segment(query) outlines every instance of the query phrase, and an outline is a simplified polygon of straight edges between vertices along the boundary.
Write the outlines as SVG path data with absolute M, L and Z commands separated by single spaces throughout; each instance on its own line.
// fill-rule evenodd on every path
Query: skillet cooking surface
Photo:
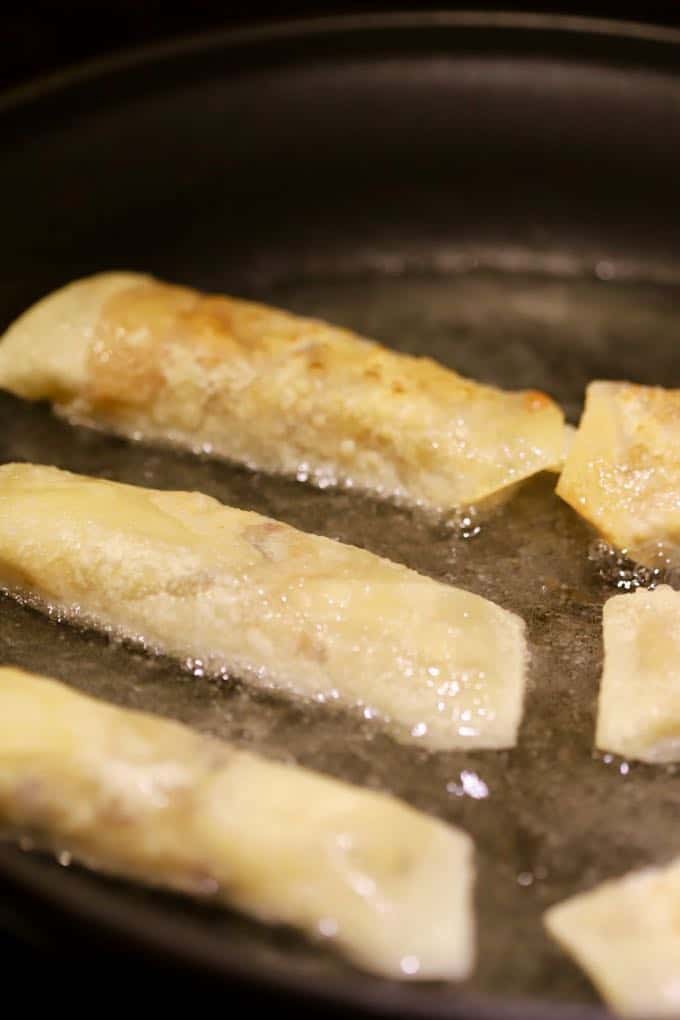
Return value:
M 595 376 L 680 386 L 676 346 L 680 255 L 672 204 L 680 169 L 680 85 L 668 70 L 679 53 L 673 36 L 539 20 L 413 16 L 346 20 L 238 34 L 155 53 L 14 97 L 0 111 L 4 149 L 0 169 L 5 249 L 13 254 L 0 285 L 1 326 L 46 290 L 81 274 L 108 268 L 149 270 L 169 279 L 256 298 L 346 325 L 413 353 L 427 353 L 466 374 L 504 386 L 545 388 L 577 421 L 584 387 Z M 539 475 L 490 518 L 434 525 L 419 514 L 344 492 L 322 491 L 175 452 L 134 445 L 60 423 L 47 410 L 0 396 L 0 460 L 25 459 L 154 487 L 200 489 L 217 498 L 368 549 L 496 600 L 526 618 L 532 651 L 531 677 L 519 747 L 510 752 L 430 754 L 398 745 L 369 724 L 322 707 L 294 705 L 231 682 L 194 676 L 176 664 L 60 625 L 0 596 L 0 660 L 57 676 L 112 701 L 165 714 L 252 748 L 392 793 L 471 832 L 478 854 L 479 964 L 466 986 L 400 986 L 361 975 L 321 949 L 222 911 L 88 874 L 6 846 L 0 853 L 0 871 L 24 889 L 109 932 L 219 973 L 344 1003 L 411 1015 L 537 1017 L 550 1001 L 555 1016 L 602 1016 L 588 982 L 542 934 L 540 915 L 554 901 L 639 865 L 667 860 L 680 849 L 669 822 L 680 806 L 675 768 L 654 768 L 592 754 L 594 713 L 601 656 L 601 604 L 619 586 L 646 580 L 598 553 L 589 530 L 552 492 L 555 476 Z

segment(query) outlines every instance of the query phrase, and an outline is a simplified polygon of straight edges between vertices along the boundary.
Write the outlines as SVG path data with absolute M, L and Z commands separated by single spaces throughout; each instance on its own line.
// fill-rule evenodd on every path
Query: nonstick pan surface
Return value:
M 252 297 L 344 324 L 406 351 L 429 354 L 467 375 L 513 388 L 543 388 L 562 402 L 575 423 L 589 378 L 618 378 L 680 386 L 677 349 L 680 259 L 676 185 L 680 177 L 680 36 L 666 30 L 540 17 L 417 14 L 302 22 L 194 40 L 104 63 L 14 94 L 0 103 L 0 189 L 5 260 L 0 285 L 0 328 L 43 293 L 77 276 L 109 268 L 139 269 L 199 287 Z M 592 753 L 594 712 L 601 656 L 601 605 L 612 593 L 650 580 L 599 550 L 586 526 L 553 494 L 555 476 L 539 475 L 493 516 L 433 524 L 418 513 L 347 492 L 315 489 L 181 453 L 128 443 L 57 422 L 46 407 L 0 396 L 0 460 L 25 459 L 139 484 L 195 489 L 373 551 L 494 599 L 526 618 L 533 660 L 520 742 L 514 751 L 428 755 L 344 714 L 250 692 L 236 680 L 208 680 L 174 663 L 68 628 L 0 596 L 0 660 L 48 673 L 111 701 L 175 717 L 247 747 L 392 793 L 471 832 L 478 854 L 479 964 L 465 985 L 398 985 L 362 975 L 326 950 L 215 908 L 104 878 L 6 844 L 0 851 L 0 873 L 19 902 L 67 919 L 72 929 L 230 981 L 356 1012 L 423 1017 L 603 1017 L 590 984 L 542 933 L 541 916 L 547 905 L 612 875 L 680 853 L 680 782 L 673 768 L 654 768 Z

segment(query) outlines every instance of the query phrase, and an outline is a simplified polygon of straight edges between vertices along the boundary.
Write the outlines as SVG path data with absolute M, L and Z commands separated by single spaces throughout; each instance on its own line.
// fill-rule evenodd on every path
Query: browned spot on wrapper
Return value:
M 552 400 L 543 392 L 535 390 L 525 391 L 524 398 L 527 405 L 531 410 L 543 410 L 552 405 Z
M 96 326 L 89 354 L 89 384 L 87 398 L 93 406 L 119 405 L 137 407 L 151 404 L 164 384 L 163 368 L 165 342 L 172 336 L 178 313 L 195 301 L 192 292 L 184 288 L 144 283 L 121 291 L 106 302 Z
M 327 650 L 319 641 L 307 632 L 303 632 L 298 639 L 297 652 L 309 659 L 319 663 L 324 663 L 327 659 Z

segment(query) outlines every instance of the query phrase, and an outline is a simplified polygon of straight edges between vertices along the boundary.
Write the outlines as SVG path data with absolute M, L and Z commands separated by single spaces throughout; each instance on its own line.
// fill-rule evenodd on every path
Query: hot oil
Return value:
M 479 962 L 466 989 L 492 996 L 595 1001 L 590 985 L 542 933 L 541 914 L 548 905 L 606 878 L 680 853 L 680 835 L 670 823 L 680 808 L 680 781 L 673 768 L 644 766 L 592 751 L 601 654 L 601 607 L 607 596 L 655 581 L 596 545 L 591 530 L 553 493 L 556 476 L 545 473 L 524 484 L 508 503 L 488 515 L 471 513 L 435 523 L 417 511 L 388 505 L 350 491 L 322 490 L 177 452 L 129 443 L 58 422 L 45 407 L 0 397 L 0 462 L 19 458 L 151 487 L 202 490 L 228 504 L 251 509 L 394 559 L 437 579 L 477 592 L 525 618 L 531 650 L 530 681 L 518 746 L 512 751 L 432 754 L 393 742 L 375 723 L 320 705 L 304 705 L 250 690 L 236 679 L 207 677 L 201 662 L 178 664 L 50 620 L 4 597 L 0 603 L 0 661 L 56 676 L 112 702 L 174 717 L 198 728 L 272 756 L 322 770 L 352 782 L 390 791 L 417 807 L 465 828 L 476 840 L 478 867 Z M 303 278 L 252 288 L 255 297 L 351 326 L 412 353 L 426 353 L 470 376 L 507 386 L 544 389 L 563 403 L 572 421 L 577 421 L 585 383 L 596 376 L 678 386 L 672 287 L 595 280 L 477 273 L 447 277 L 421 272 L 408 276 Z M 341 961 L 218 911 L 196 910 L 195 923 L 220 938 L 237 936 L 257 951 L 309 973 L 343 973 Z M 120 894 L 139 898 L 150 894 L 124 889 Z

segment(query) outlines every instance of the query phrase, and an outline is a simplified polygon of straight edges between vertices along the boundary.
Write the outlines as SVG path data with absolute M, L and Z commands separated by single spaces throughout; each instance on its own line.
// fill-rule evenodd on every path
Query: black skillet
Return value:
M 99 63 L 10 95 L 0 102 L 0 194 L 4 263 L 0 284 L 0 328 L 42 293 L 74 277 L 104 268 L 135 268 L 201 287 L 252 296 L 328 317 L 503 385 L 546 387 L 576 421 L 585 383 L 598 375 L 680 386 L 675 317 L 680 273 L 680 34 L 664 29 L 543 16 L 420 14 L 304 21 L 200 38 Z M 679 852 L 669 822 L 680 806 L 673 773 L 594 757 L 591 752 L 601 601 L 614 590 L 646 580 L 593 549 L 588 531 L 553 495 L 549 475 L 534 481 L 472 541 L 409 513 L 339 493 L 315 493 L 296 483 L 264 479 L 239 469 L 115 441 L 56 423 L 48 409 L 0 398 L 0 460 L 29 459 L 159 486 L 194 487 L 405 561 L 432 574 L 488 594 L 526 615 L 535 662 L 520 746 L 511 753 L 427 757 L 347 721 L 248 696 L 238 685 L 203 686 L 169 664 L 57 626 L 5 599 L 0 602 L 0 659 L 52 673 L 105 697 L 178 717 L 266 752 L 388 789 L 471 830 L 479 849 L 480 959 L 476 977 L 464 987 L 398 985 L 369 978 L 285 932 L 271 932 L 230 914 L 85 873 L 29 852 L 0 848 L 5 913 L 35 917 L 43 933 L 68 930 L 72 943 L 145 954 L 246 990 L 267 990 L 294 1004 L 414 1017 L 603 1017 L 590 985 L 540 931 L 540 913 L 550 903 L 611 874 Z

